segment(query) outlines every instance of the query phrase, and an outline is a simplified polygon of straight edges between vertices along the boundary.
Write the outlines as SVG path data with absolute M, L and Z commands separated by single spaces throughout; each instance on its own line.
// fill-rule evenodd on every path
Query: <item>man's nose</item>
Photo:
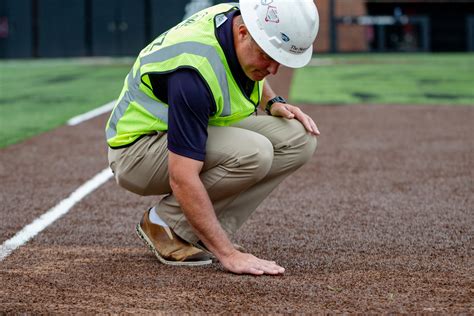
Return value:
M 275 61 L 271 61 L 269 66 L 268 66 L 267 70 L 270 74 L 275 75 L 278 71 L 280 65 L 279 63 Z

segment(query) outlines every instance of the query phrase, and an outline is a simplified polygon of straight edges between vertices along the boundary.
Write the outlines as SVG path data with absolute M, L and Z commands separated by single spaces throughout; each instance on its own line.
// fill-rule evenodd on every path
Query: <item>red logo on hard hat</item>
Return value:
M 279 23 L 279 19 L 277 9 L 275 6 L 268 6 L 267 11 L 267 13 L 265 19 L 266 22 Z

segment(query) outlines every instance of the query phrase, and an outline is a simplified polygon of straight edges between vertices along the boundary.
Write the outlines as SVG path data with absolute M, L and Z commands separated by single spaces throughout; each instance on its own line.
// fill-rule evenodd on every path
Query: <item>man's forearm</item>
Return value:
M 284 272 L 284 268 L 280 267 L 274 262 L 261 259 L 247 253 L 243 253 L 235 250 L 226 233 L 223 229 L 218 220 L 208 194 L 199 176 L 204 162 L 198 161 L 175 154 L 169 151 L 168 167 L 170 176 L 170 185 L 189 223 L 193 228 L 196 234 L 207 247 L 218 259 L 226 269 L 234 273 L 247 273 L 259 275 L 264 274 L 280 274 Z
M 198 181 L 188 181 L 182 185 L 175 184 L 173 188 L 173 192 L 177 199 L 188 221 L 191 225 L 200 239 L 210 251 L 214 253 L 218 258 L 224 256 L 229 255 L 234 249 L 227 235 L 218 221 L 206 190 L 198 177 Z
M 260 103 L 260 107 L 263 112 L 265 109 L 265 107 L 268 101 L 276 96 L 276 94 L 272 89 L 269 83 L 268 84 L 268 80 L 267 79 L 264 83 L 263 87 L 262 96 Z
M 200 179 L 198 167 L 192 161 L 190 168 L 180 168 L 170 172 L 170 182 L 173 192 L 177 199 L 188 221 L 193 228 L 196 234 L 209 250 L 214 253 L 219 260 L 223 257 L 227 256 L 235 250 L 226 233 L 221 226 L 217 218 L 213 207 L 207 192 Z M 174 157 L 169 160 L 178 159 L 184 159 L 171 154 Z

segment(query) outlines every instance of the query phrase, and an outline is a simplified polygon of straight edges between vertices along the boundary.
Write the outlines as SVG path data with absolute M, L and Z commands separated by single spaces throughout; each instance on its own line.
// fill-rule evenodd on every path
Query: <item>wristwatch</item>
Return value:
M 287 100 L 284 98 L 280 96 L 276 96 L 268 101 L 265 107 L 265 112 L 269 115 L 271 115 L 271 107 L 274 103 L 278 102 L 279 103 L 287 103 Z

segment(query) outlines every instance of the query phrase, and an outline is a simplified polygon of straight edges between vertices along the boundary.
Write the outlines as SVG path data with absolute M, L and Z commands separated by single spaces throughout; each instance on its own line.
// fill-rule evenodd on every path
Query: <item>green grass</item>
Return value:
M 325 104 L 415 104 L 474 105 L 474 54 L 381 54 L 327 55 L 317 56 L 308 67 L 296 70 L 290 94 L 293 102 L 298 103 Z
M 0 61 L 0 148 L 19 142 L 25 139 L 64 124 L 70 118 L 88 111 L 117 98 L 121 90 L 123 81 L 130 68 L 133 61 L 128 59 L 65 59 L 63 60 L 30 60 Z
M 318 55 L 313 61 L 316 65 L 296 70 L 291 91 L 292 101 L 298 103 L 327 104 L 431 104 L 474 105 L 474 54 L 357 54 L 353 55 Z M 133 62 L 131 59 L 93 59 L 22 60 L 0 61 L 0 148 L 16 143 L 43 132 L 62 125 L 71 117 L 81 114 L 117 98 L 122 87 L 123 81 Z

